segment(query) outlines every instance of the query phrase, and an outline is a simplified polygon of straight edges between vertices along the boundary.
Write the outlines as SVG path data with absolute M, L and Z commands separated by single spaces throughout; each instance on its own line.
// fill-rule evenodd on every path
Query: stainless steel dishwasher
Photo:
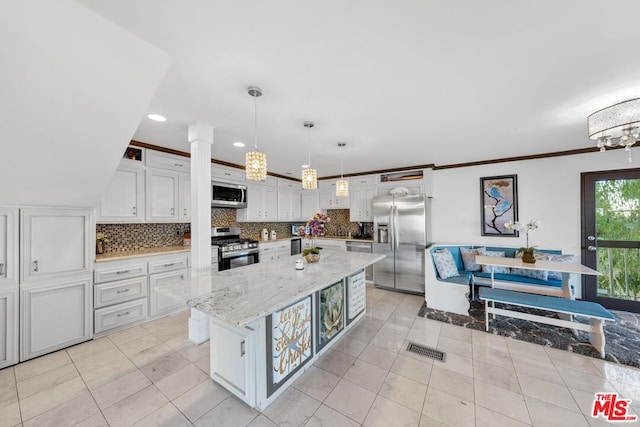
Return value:
M 373 242 L 360 241 L 346 240 L 346 250 L 349 251 L 354 252 L 369 253 L 373 253 Z M 373 281 L 373 265 L 369 265 L 371 266 L 366 267 L 365 275 L 367 281 Z

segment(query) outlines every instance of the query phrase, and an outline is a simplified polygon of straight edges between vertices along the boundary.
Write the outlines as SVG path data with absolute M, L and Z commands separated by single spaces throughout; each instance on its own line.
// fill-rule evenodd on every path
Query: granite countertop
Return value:
M 324 236 L 320 237 L 313 238 L 319 240 L 324 240 L 322 239 L 331 240 L 355 241 L 369 242 L 373 242 L 373 238 L 353 238 L 355 237 L 350 238 L 346 236 Z M 277 241 L 297 239 L 300 238 L 304 238 L 304 236 L 289 236 L 287 237 L 279 238 L 272 240 L 265 241 L 258 239 L 260 243 L 277 242 Z
M 192 251 L 190 246 L 168 246 L 167 247 L 145 248 L 134 250 L 108 253 L 96 255 L 95 261 L 98 262 L 118 260 L 128 259 L 147 256 L 158 255 L 171 253 L 188 252 Z
M 164 285 L 161 291 L 184 300 L 189 306 L 225 321 L 242 327 L 255 320 L 283 308 L 296 301 L 384 258 L 384 255 L 352 252 L 329 248 L 322 251 L 320 262 L 310 264 L 305 262 L 305 270 L 295 270 L 295 262 L 301 256 L 295 255 L 271 262 L 254 264 L 240 268 L 213 273 L 207 276 L 193 277 L 188 280 Z

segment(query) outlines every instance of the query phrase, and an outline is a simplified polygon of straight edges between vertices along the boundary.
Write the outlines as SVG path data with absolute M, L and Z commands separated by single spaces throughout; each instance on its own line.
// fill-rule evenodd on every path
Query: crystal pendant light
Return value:
M 343 197 L 348 196 L 348 181 L 344 179 L 343 172 L 343 163 L 342 150 L 347 144 L 339 141 L 338 146 L 340 148 L 341 154 L 340 158 L 341 162 L 341 179 L 336 182 L 336 196 Z
M 602 153 L 608 148 L 624 147 L 628 154 L 628 161 L 632 163 L 631 149 L 640 139 L 640 135 L 638 131 L 640 124 L 640 98 L 636 98 L 616 104 L 595 112 L 588 116 L 588 130 L 589 138 L 597 141 L 596 146 Z
M 308 190 L 313 190 L 317 188 L 317 171 L 311 167 L 310 154 L 310 146 L 311 148 L 310 139 L 310 128 L 314 127 L 314 123 L 310 121 L 306 121 L 303 125 L 307 128 L 308 134 L 308 161 L 307 166 L 302 172 L 302 185 L 303 189 Z
M 259 87 L 248 87 L 248 94 L 254 98 L 254 150 L 246 153 L 246 158 L 245 167 L 246 177 L 248 180 L 259 181 L 265 181 L 267 174 L 267 162 L 266 155 L 258 150 L 257 125 L 257 97 L 262 96 L 262 91 Z

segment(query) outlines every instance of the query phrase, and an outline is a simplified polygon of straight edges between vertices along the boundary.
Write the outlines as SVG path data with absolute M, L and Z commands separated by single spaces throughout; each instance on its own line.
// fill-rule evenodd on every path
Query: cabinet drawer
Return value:
M 124 302 L 147 296 L 147 276 L 142 277 L 95 285 L 94 290 L 94 307 L 97 308 Z
M 160 260 L 149 261 L 149 274 L 153 274 L 171 271 L 182 269 L 186 269 L 188 266 L 188 256 L 179 256 L 181 257 L 168 258 Z
M 108 264 L 101 265 L 100 263 L 96 263 L 94 283 L 101 283 L 136 277 L 147 276 L 147 262 L 139 262 L 126 265 L 118 265 Z
M 147 151 L 146 164 L 147 166 L 179 171 L 184 172 L 190 172 L 190 168 L 191 162 L 189 157 L 180 156 L 149 150 Z
M 108 330 L 126 325 L 146 318 L 147 314 L 147 298 L 133 301 L 95 310 L 95 334 L 100 333 Z

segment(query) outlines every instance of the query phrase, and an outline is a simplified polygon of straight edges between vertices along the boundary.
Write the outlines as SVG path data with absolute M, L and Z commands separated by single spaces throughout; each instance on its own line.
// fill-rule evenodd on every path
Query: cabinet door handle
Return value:
M 130 289 L 125 289 L 123 290 L 119 290 L 118 289 L 117 294 L 125 293 L 130 291 Z
M 132 211 L 133 215 L 137 215 L 137 208 L 135 205 L 132 209 Z
M 181 275 L 180 278 L 182 280 L 184 280 L 184 275 Z
M 167 263 L 169 264 L 164 264 L 164 267 L 170 267 L 176 264 L 174 263 Z
M 121 271 L 117 271 L 116 274 L 118 275 L 122 274 L 126 274 L 130 272 L 129 270 L 125 270 Z
M 181 167 L 185 166 L 183 164 L 175 163 L 174 162 L 174 166 Z
M 227 172 L 224 172 L 224 175 L 227 176 L 231 176 L 231 174 Z
M 38 272 L 39 271 L 38 262 L 36 259 L 33 263 L 34 264 L 34 268 L 33 270 L 34 272 Z
M 245 353 L 246 353 L 245 348 L 245 340 L 242 340 L 240 343 L 240 353 L 241 357 L 244 357 Z
M 126 316 L 130 314 L 130 312 L 126 311 L 128 312 L 122 313 L 120 313 L 116 316 L 119 317 Z
M 4 274 L 4 263 L 0 263 L 0 276 L 4 276 L 5 272 Z
M 187 216 L 187 210 L 185 207 L 183 215 L 186 216 Z
M 172 216 L 175 214 L 175 209 L 173 208 L 171 208 L 170 213 Z

